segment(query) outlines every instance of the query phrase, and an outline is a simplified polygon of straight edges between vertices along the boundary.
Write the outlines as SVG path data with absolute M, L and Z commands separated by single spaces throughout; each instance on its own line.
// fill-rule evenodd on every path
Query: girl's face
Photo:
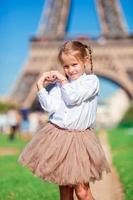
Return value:
M 79 59 L 77 61 L 77 59 L 74 55 L 66 54 L 62 53 L 62 63 L 64 70 L 65 73 L 70 80 L 75 80 L 79 78 L 85 71 L 85 63 Z

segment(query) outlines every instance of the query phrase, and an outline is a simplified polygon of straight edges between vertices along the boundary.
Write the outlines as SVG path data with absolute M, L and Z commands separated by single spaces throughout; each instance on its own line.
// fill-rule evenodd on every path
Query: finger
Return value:
M 58 77 L 56 75 L 52 75 L 52 78 L 55 79 Z
M 49 79 L 56 79 L 58 77 L 56 75 L 51 73 L 50 75 L 45 78 Z
M 48 80 L 46 80 L 45 83 L 48 84 L 52 83 L 52 81 Z
M 47 75 L 46 79 L 50 79 L 52 77 L 48 76 Z
M 46 79 L 46 81 L 53 83 L 57 80 L 55 79 Z

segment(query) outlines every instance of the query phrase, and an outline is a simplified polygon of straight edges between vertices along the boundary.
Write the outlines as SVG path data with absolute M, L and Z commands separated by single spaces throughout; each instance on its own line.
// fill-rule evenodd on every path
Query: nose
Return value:
M 69 73 L 73 73 L 74 69 L 73 66 L 69 66 Z

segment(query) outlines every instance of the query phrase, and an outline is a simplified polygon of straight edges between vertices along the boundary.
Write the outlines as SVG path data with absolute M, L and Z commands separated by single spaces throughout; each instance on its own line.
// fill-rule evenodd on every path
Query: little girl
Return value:
M 65 75 L 62 74 L 58 71 L 52 71 L 46 72 L 41 76 L 37 82 L 38 94 L 39 101 L 43 109 L 49 113 L 49 120 L 47 124 L 38 131 L 19 157 L 19 162 L 23 165 L 27 166 L 33 173 L 44 180 L 58 184 L 60 191 L 60 200 L 73 200 L 73 191 L 75 190 L 76 195 L 79 200 L 95 200 L 91 192 L 89 182 L 102 179 L 102 173 L 105 169 L 107 173 L 111 171 L 98 137 L 96 135 L 93 128 L 96 116 L 97 100 L 99 89 L 99 81 L 96 75 L 93 74 L 93 69 L 91 49 L 87 46 L 78 41 L 67 41 L 60 50 L 58 57 L 63 67 Z M 85 72 L 85 66 L 90 63 L 91 72 L 88 76 Z M 49 93 L 46 89 L 46 86 L 51 83 L 55 83 Z

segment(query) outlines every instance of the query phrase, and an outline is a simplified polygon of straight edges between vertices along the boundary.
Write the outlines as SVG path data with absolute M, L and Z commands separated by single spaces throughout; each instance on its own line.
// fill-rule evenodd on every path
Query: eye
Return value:
M 77 63 L 73 63 L 72 66 L 77 66 L 79 64 Z
M 62 66 L 65 68 L 63 69 L 68 69 L 69 66 L 67 65 Z

